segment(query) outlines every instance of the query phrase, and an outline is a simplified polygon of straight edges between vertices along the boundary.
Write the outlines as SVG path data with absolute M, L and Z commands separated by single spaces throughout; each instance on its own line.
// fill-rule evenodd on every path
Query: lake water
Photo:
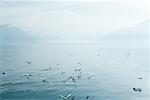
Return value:
M 144 48 L 102 48 L 97 44 L 88 45 L 86 44 L 43 44 L 41 45 L 26 45 L 22 46 L 12 45 L 6 45 L 0 46 L 0 100 L 150 100 L 149 89 L 149 68 L 148 49 Z M 66 96 L 69 94 L 71 94 L 72 99 L 70 98 L 63 99 L 60 95 Z M 134 91 L 133 92 L 133 88 L 141 88 L 143 92 Z M 32 76 L 26 76 L 30 74 Z M 143 79 L 137 79 L 141 77 Z

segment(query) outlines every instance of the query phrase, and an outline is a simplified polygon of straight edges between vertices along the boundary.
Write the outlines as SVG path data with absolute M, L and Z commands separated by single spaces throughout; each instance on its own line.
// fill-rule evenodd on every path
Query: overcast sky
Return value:
M 111 1 L 104 1 L 104 0 L 97 2 L 99 1 L 92 2 L 90 1 L 86 2 L 82 1 L 72 2 L 63 2 L 41 1 L 35 2 L 30 0 L 20 2 L 14 1 L 12 2 L 8 0 L 4 0 L 2 1 L 4 2 L 0 1 L 0 24 L 10 24 L 21 28 L 24 30 L 29 31 L 38 36 L 50 36 L 57 35 L 55 36 L 78 37 L 89 36 L 93 37 L 100 36 L 105 36 L 109 33 L 123 27 L 130 27 L 142 22 L 148 19 L 148 9 L 144 2 L 137 2 L 136 0 L 126 1 L 125 0 L 117 1 L 109 0 Z

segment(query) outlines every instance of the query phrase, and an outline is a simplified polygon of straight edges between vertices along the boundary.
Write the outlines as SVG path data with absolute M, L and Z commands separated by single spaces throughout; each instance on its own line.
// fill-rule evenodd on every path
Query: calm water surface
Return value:
M 44 44 L 40 45 L 31 45 L 17 46 L 11 45 L 0 46 L 0 100 L 72 100 L 70 99 L 63 99 L 60 95 L 67 96 L 70 92 L 72 97 L 74 96 L 74 100 L 149 100 L 149 89 L 148 85 L 149 75 L 148 71 L 149 67 L 148 60 L 148 49 L 142 48 L 102 48 L 98 45 L 90 45 L 68 44 Z M 131 88 L 141 88 L 143 92 L 136 92 Z M 70 81 L 68 78 L 71 76 L 76 80 L 74 82 L 70 77 Z M 24 74 L 32 76 L 28 77 L 22 75 L 26 75 Z M 30 64 L 26 62 L 31 62 Z M 143 79 L 138 79 L 140 77 Z M 89 96 L 89 98 L 85 97 Z M 2 73 L 5 72 L 5 74 Z

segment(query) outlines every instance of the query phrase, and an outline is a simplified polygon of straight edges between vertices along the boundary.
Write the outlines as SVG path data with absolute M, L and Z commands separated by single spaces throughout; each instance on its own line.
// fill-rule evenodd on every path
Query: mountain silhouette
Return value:
M 20 44 L 33 43 L 35 40 L 29 33 L 24 31 L 21 29 L 17 27 L 12 26 L 8 24 L 4 25 L 0 25 L 0 44 L 15 44 L 13 43 Z

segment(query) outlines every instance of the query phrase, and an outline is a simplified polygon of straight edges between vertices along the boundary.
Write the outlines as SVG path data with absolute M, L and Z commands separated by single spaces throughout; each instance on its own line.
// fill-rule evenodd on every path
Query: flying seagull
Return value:
M 63 81 L 65 82 L 71 80 L 74 82 L 76 82 L 75 78 L 71 76 L 69 77 L 65 80 Z
M 71 94 L 70 92 L 67 96 L 59 95 L 61 98 L 66 100 L 70 98 L 71 98 Z M 72 98 L 71 100 L 73 100 Z

